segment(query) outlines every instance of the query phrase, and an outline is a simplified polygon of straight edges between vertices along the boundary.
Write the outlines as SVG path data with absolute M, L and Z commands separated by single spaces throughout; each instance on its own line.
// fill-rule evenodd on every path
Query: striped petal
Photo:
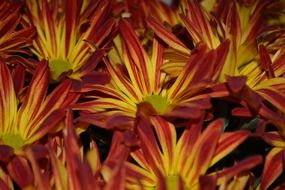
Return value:
M 284 149 L 282 148 L 273 148 L 267 155 L 265 161 L 265 163 L 262 175 L 261 184 L 261 190 L 263 190 L 268 189 L 270 185 L 274 182 L 283 171 L 284 165 Z
M 142 150 L 143 150 L 145 157 L 146 160 L 155 173 L 157 173 L 160 171 L 165 171 L 165 167 L 163 164 L 163 160 L 160 149 L 159 150 L 159 145 L 158 145 L 156 140 L 155 135 L 152 130 L 151 127 L 148 122 L 144 119 L 140 119 L 140 120 L 138 123 L 138 132 L 141 142 L 140 140 Z
M 49 79 L 48 66 L 46 61 L 42 61 L 38 66 L 36 70 L 33 78 L 30 85 L 23 102 L 19 110 L 18 122 L 17 126 L 19 126 L 22 134 L 25 134 L 25 131 L 29 125 L 29 124 L 32 120 L 37 115 L 41 105 L 45 98 L 46 93 L 47 91 L 48 81 Z
M 148 27 L 149 27 L 154 31 L 156 35 L 160 38 L 167 44 L 174 49 L 187 55 L 191 54 L 190 53 L 190 50 L 173 34 L 166 29 L 162 24 L 153 18 L 147 18 L 146 22 L 147 22 Z
M 223 125 L 223 121 L 221 120 L 217 120 L 213 122 L 212 122 L 201 135 L 195 144 L 194 143 L 193 149 L 190 156 L 186 162 L 185 165 L 184 172 L 181 174 L 184 176 L 189 176 L 189 177 L 186 182 L 186 184 L 192 184 L 197 180 L 199 176 L 204 175 L 209 167 L 214 156 L 216 147 L 221 134 L 221 132 Z M 210 144 L 207 142 L 211 142 Z
M 213 49 L 217 47 L 220 43 L 220 41 L 216 35 L 215 32 L 210 24 L 210 15 L 208 15 L 206 11 L 203 10 L 201 6 L 197 0 L 192 0 L 188 2 L 187 3 L 187 10 L 188 8 L 186 15 L 182 17 L 183 24 L 184 24 L 187 30 L 190 34 L 196 44 L 200 42 L 202 42 L 206 43 L 209 48 Z
M 165 168 L 165 173 L 170 173 L 168 174 L 174 173 L 173 169 L 174 161 L 174 153 L 176 145 L 176 134 L 175 127 L 171 124 L 159 117 L 154 117 L 151 120 L 157 135 L 161 148 L 163 156 L 162 158 L 163 160 L 163 164 Z
M 24 189 L 24 188 L 33 187 L 34 181 L 34 176 L 32 171 L 26 159 L 25 159 L 21 157 L 15 157 L 8 165 L 8 170 L 9 174 L 11 177 L 20 187 Z
M 239 162 L 234 166 L 227 168 L 221 171 L 217 172 L 218 180 L 218 184 L 224 183 L 226 182 L 234 176 L 239 174 L 240 172 L 247 171 L 255 167 L 261 163 L 262 161 L 262 157 L 258 155 L 259 156 L 252 156 L 246 159 Z
M 139 88 L 141 92 L 146 92 L 150 95 L 150 82 L 154 82 L 150 80 L 151 76 L 150 75 L 155 71 L 150 71 L 151 67 L 147 67 L 147 63 L 151 62 L 148 59 L 148 57 L 140 42 L 139 41 L 136 36 L 135 33 L 131 27 L 127 22 L 123 21 L 120 25 L 120 30 L 122 35 L 124 46 L 125 47 L 124 51 L 126 55 L 125 62 L 126 67 L 130 76 L 131 80 L 134 84 L 134 86 Z
M 249 135 L 248 131 L 241 131 L 243 130 L 229 133 L 224 133 L 219 140 L 218 145 L 216 149 L 215 155 L 213 159 L 212 160 L 211 165 L 213 165 L 221 159 L 230 153 L 242 143 L 247 139 Z
M 18 103 L 16 97 L 15 91 L 14 90 L 12 78 L 10 73 L 6 64 L 0 61 L 0 87 L 1 85 L 0 94 L 0 122 L 1 128 L 0 130 L 2 134 L 5 133 L 13 132 L 13 127 L 15 127 L 15 122 L 17 115 L 17 111 Z M 1 139 L 1 134 L 0 137 Z

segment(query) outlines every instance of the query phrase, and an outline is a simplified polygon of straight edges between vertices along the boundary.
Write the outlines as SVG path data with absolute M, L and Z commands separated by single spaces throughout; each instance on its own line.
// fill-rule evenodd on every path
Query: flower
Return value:
M 110 7 L 110 2 L 103 0 L 98 1 L 90 0 L 79 1 L 73 0 L 69 1 L 57 0 L 46 1 L 46 0 L 34 2 L 33 0 L 26 1 L 28 9 L 28 16 L 35 27 L 37 32 L 36 38 L 33 42 L 32 52 L 41 60 L 46 58 L 49 62 L 49 67 L 51 71 L 52 80 L 59 80 L 64 74 L 73 79 L 79 81 L 83 80 L 83 81 L 87 82 L 91 80 L 100 81 L 103 75 L 93 70 L 105 54 L 105 50 L 102 49 L 112 37 L 112 33 L 115 23 L 114 19 L 108 18 L 108 15 Z M 96 48 L 93 51 L 91 47 Z
M 217 65 L 222 63 L 227 51 L 227 43 L 223 44 L 216 50 L 206 52 L 206 48 L 202 46 L 198 49 L 196 54 L 193 54 L 177 78 L 173 78 L 161 70 L 163 62 L 163 46 L 154 38 L 152 49 L 152 54 L 150 55 L 146 52 L 140 43 L 129 23 L 123 20 L 120 25 L 122 49 L 117 52 L 122 52 L 123 63 L 115 62 L 111 63 L 105 58 L 106 65 L 111 77 L 111 82 L 106 85 L 92 85 L 91 89 L 95 90 L 95 96 L 90 95 L 89 98 L 97 98 L 94 100 L 78 103 L 72 107 L 76 110 L 81 110 L 81 120 L 90 122 L 98 125 L 98 119 L 95 115 L 122 115 L 131 118 L 135 118 L 138 110 L 144 111 L 150 114 L 155 114 L 169 116 L 176 116 L 182 118 L 197 118 L 207 109 L 211 107 L 209 95 L 205 91 L 211 84 L 211 79 L 215 72 L 215 68 L 207 65 Z M 109 117 L 111 123 L 117 123 L 113 121 Z M 122 121 L 122 117 L 117 119 Z
M 272 113 L 268 113 L 267 105 L 261 105 L 263 100 L 275 107 L 273 110 L 278 115 L 278 111 L 284 112 L 284 106 L 282 102 L 285 100 L 282 92 L 284 92 L 284 70 L 282 65 L 283 59 L 283 50 L 276 51 L 280 42 L 269 44 L 268 43 L 273 36 L 264 34 L 262 43 L 258 44 L 258 39 L 262 36 L 262 32 L 268 25 L 262 23 L 266 21 L 262 19 L 268 2 L 255 1 L 248 4 L 226 1 L 222 1 L 217 4 L 212 14 L 204 10 L 198 1 L 188 1 L 187 7 L 188 9 L 184 14 L 182 18 L 185 26 L 188 32 L 191 36 L 194 44 L 205 43 L 209 49 L 214 49 L 225 40 L 229 40 L 229 51 L 227 55 L 224 64 L 219 66 L 216 77 L 212 78 L 218 83 L 224 83 L 224 90 L 220 90 L 215 89 L 212 97 L 221 97 L 230 96 L 246 102 L 249 106 L 249 112 L 252 112 L 270 120 L 281 128 L 284 128 L 284 119 L 280 114 L 273 119 Z M 174 76 L 181 71 L 181 63 L 191 55 L 187 50 L 186 46 L 173 35 L 168 32 L 161 24 L 153 19 L 149 19 L 148 24 L 160 38 L 164 40 L 171 48 L 183 55 L 179 57 L 179 53 L 168 62 L 163 66 L 170 71 L 174 71 Z M 281 31 L 275 33 L 275 38 L 280 35 Z M 270 52 L 268 52 L 267 47 L 269 48 Z
M 32 40 L 35 33 L 35 29 L 30 25 L 22 18 L 21 11 L 21 4 L 15 2 L 7 1 L 1 1 L 0 4 L 1 13 L 0 14 L 0 57 L 1 61 L 11 65 L 18 64 L 29 64 L 29 62 L 23 57 L 28 55 L 32 53 L 27 49 L 32 45 Z
M 247 171 L 259 164 L 262 160 L 261 156 L 254 156 L 239 162 L 234 166 L 220 170 L 210 173 L 207 172 L 208 168 L 212 167 L 241 144 L 249 136 L 249 132 L 241 130 L 234 132 L 222 132 L 224 125 L 223 120 L 219 119 L 212 122 L 202 131 L 203 126 L 202 119 L 198 122 L 190 121 L 178 140 L 175 126 L 158 116 L 153 116 L 150 123 L 146 122 L 145 117 L 139 121 L 137 130 L 140 141 L 140 148 L 130 153 L 134 162 L 130 161 L 126 163 L 127 173 L 127 189 L 139 189 L 143 187 L 142 189 L 154 189 L 152 188 L 162 189 L 161 186 L 167 186 L 164 189 L 198 189 L 204 182 L 208 182 L 206 187 L 210 189 L 210 186 L 214 188 L 218 185 L 225 184 L 234 176 L 243 171 Z
M 71 85 L 70 81 L 63 82 L 48 95 L 46 95 L 48 86 L 49 75 L 47 62 L 43 61 L 38 65 L 31 82 L 27 89 L 27 91 L 22 102 L 16 97 L 12 77 L 8 69 L 7 65 L 1 62 L 0 65 L 0 83 L 1 87 L 0 92 L 0 145 L 6 145 L 11 147 L 16 151 L 21 149 L 25 146 L 36 142 L 45 135 L 53 130 L 62 119 L 64 115 L 64 108 L 77 100 L 78 94 L 69 92 Z

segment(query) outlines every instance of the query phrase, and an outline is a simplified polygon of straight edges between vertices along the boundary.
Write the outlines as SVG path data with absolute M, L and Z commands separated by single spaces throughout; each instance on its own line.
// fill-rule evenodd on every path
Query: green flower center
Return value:
M 49 67 L 51 72 L 51 76 L 53 80 L 57 80 L 59 76 L 63 73 L 68 71 L 72 69 L 72 67 L 71 63 L 67 60 L 61 59 L 63 58 L 59 58 L 57 59 L 53 59 L 49 61 Z
M 176 175 L 172 175 L 170 176 L 166 176 L 166 183 L 167 189 L 177 189 L 179 186 L 179 177 Z
M 152 96 L 148 96 L 144 98 L 144 102 L 145 101 L 151 104 L 154 109 L 160 114 L 162 114 L 166 112 L 168 107 L 168 102 L 166 97 L 159 95 L 150 95 Z
M 22 137 L 20 135 L 16 134 L 4 134 L 6 135 L 2 136 L 2 140 L 3 144 L 10 146 L 16 150 L 21 149 L 19 148 L 23 147 L 24 143 L 24 141 Z

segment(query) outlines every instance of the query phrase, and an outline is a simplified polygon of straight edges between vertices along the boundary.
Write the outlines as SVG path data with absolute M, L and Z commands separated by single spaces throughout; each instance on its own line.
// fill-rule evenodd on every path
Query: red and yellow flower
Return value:
M 230 45 L 226 60 L 217 72 L 217 78 L 215 78 L 217 82 L 226 82 L 225 90 L 219 94 L 219 92 L 214 93 L 214 96 L 223 96 L 230 95 L 246 101 L 254 112 L 268 119 L 273 120 L 273 117 L 264 109 L 264 105 L 261 105 L 261 101 L 265 100 L 284 113 L 285 108 L 283 104 L 284 96 L 282 92 L 284 92 L 284 69 L 282 65 L 284 58 L 282 49 L 269 54 L 265 46 L 257 43 L 262 33 L 262 30 L 266 28 L 265 20 L 262 20 L 265 13 L 267 2 L 256 1 L 248 4 L 228 1 L 222 1 L 218 3 L 213 10 L 215 14 L 212 14 L 204 10 L 197 0 L 188 1 L 187 8 L 182 18 L 185 26 L 188 32 L 192 37 L 194 44 L 205 43 L 209 49 L 215 49 L 219 44 L 225 40 L 229 40 Z M 176 57 L 163 67 L 170 68 L 175 74 L 180 72 L 182 67 L 174 63 L 179 63 L 187 57 L 187 49 L 174 35 L 169 33 L 160 23 L 152 19 L 148 19 L 148 24 L 160 38 L 164 40 L 170 47 L 181 54 L 180 59 L 176 52 Z M 278 121 L 273 121 L 283 129 L 284 123 L 284 118 L 279 117 Z M 265 32 L 263 39 L 267 37 Z M 188 48 L 188 58 L 190 55 Z
M 79 1 L 75 0 L 68 1 L 58 0 L 47 0 L 39 1 L 27 0 L 26 3 L 29 12 L 28 16 L 35 27 L 37 32 L 36 38 L 33 42 L 33 46 L 32 51 L 40 60 L 45 59 L 49 61 L 49 66 L 53 80 L 59 80 L 64 74 L 75 80 L 87 82 L 91 80 L 100 80 L 101 75 L 94 71 L 95 67 L 102 58 L 105 52 L 102 48 L 104 48 L 108 41 L 112 39 L 111 37 L 115 23 L 114 19 L 108 17 L 110 10 L 110 2 L 103 0 L 98 1 L 90 0 Z
M 96 90 L 95 95 L 90 95 L 89 98 L 97 98 L 94 100 L 77 104 L 72 108 L 82 110 L 82 115 L 81 119 L 98 125 L 98 120 L 97 116 L 102 115 L 110 116 L 111 115 L 122 115 L 131 118 L 135 118 L 139 107 L 150 113 L 168 116 L 177 116 L 183 118 L 196 118 L 200 116 L 204 110 L 211 108 L 210 96 L 204 91 L 211 85 L 211 79 L 215 72 L 215 68 L 209 65 L 217 65 L 223 63 L 224 54 L 227 52 L 227 44 L 222 44 L 217 50 L 209 51 L 203 46 L 197 49 L 197 53 L 193 54 L 177 78 L 172 78 L 169 74 L 162 71 L 161 67 L 163 64 L 163 46 L 154 38 L 151 56 L 147 53 L 140 43 L 134 31 L 126 21 L 122 21 L 120 26 L 121 36 L 121 40 L 122 49 L 118 51 L 121 55 L 123 63 L 112 61 L 105 60 L 106 65 L 111 77 L 111 82 L 106 85 L 92 85 L 91 89 Z M 104 93 L 101 95 L 97 92 Z
M 146 120 L 142 119 L 138 122 L 138 135 L 140 139 L 140 148 L 130 154 L 135 163 L 129 162 L 126 163 L 127 171 L 127 189 L 151 189 L 155 188 L 160 189 L 202 189 L 203 181 L 209 182 L 205 184 L 208 189 L 213 189 L 218 185 L 225 185 L 230 181 L 232 177 L 243 171 L 247 171 L 259 164 L 262 160 L 261 156 L 254 156 L 242 161 L 231 167 L 216 171 L 208 174 L 207 170 L 227 155 L 229 154 L 247 138 L 249 134 L 248 131 L 222 132 L 224 125 L 223 120 L 216 120 L 209 124 L 207 128 L 202 132 L 203 122 L 190 122 L 178 140 L 177 137 L 175 126 L 158 116 L 155 116 L 150 118 L 153 129 Z
M 69 92 L 71 86 L 71 82 L 67 81 L 61 84 L 48 95 L 46 95 L 48 86 L 49 72 L 47 63 L 43 60 L 38 66 L 36 70 L 22 102 L 17 97 L 15 93 L 12 77 L 8 69 L 7 65 L 1 62 L 0 65 L 0 114 L 0 145 L 4 145 L 12 147 L 16 151 L 21 149 L 25 146 L 34 143 L 50 132 L 52 132 L 61 121 L 64 116 L 64 108 L 77 100 L 78 94 Z

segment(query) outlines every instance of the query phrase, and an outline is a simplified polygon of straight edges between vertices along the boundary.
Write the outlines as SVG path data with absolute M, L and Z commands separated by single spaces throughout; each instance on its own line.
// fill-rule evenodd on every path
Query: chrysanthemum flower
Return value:
M 21 4 L 15 2 L 5 1 L 0 1 L 0 8 L 1 11 L 0 16 L 0 59 L 5 62 L 9 64 L 23 63 L 24 59 L 19 55 L 31 54 L 27 48 L 32 45 L 32 39 L 35 32 L 34 28 L 23 20 L 20 12 L 21 10 Z
M 81 119 L 98 125 L 98 118 L 96 119 L 96 115 L 122 115 L 131 118 L 135 118 L 138 108 L 147 109 L 154 114 L 170 116 L 177 116 L 183 118 L 198 118 L 204 110 L 211 107 L 209 96 L 204 92 L 211 83 L 211 78 L 215 71 L 214 65 L 223 63 L 224 54 L 226 53 L 227 44 L 222 44 L 217 50 L 208 52 L 204 46 L 198 49 L 196 54 L 193 54 L 177 78 L 172 78 L 166 73 L 161 70 L 161 66 L 163 63 L 163 46 L 154 38 L 152 49 L 152 53 L 150 56 L 143 48 L 130 25 L 124 21 L 120 24 L 122 45 L 122 55 L 123 63 L 111 63 L 107 60 L 105 60 L 107 68 L 111 76 L 111 80 L 110 84 L 104 85 L 92 85 L 93 90 L 101 92 L 90 97 L 98 99 L 74 105 L 74 109 L 78 109 L 82 110 L 82 115 Z
M 267 2 L 262 2 L 258 1 L 248 4 L 226 1 L 222 1 L 217 4 L 213 15 L 203 9 L 197 1 L 193 0 L 188 2 L 188 9 L 182 18 L 185 26 L 193 39 L 194 44 L 201 42 L 205 43 L 211 49 L 215 49 L 223 40 L 228 39 L 230 44 L 229 52 L 226 59 L 225 64 L 221 66 L 216 79 L 217 82 L 227 82 L 225 89 L 220 95 L 217 91 L 214 96 L 223 96 L 229 94 L 238 98 L 246 101 L 254 111 L 263 117 L 272 119 L 269 113 L 265 113 L 264 106 L 260 106 L 261 101 L 265 100 L 283 112 L 284 112 L 284 107 L 282 103 L 284 99 L 283 91 L 284 93 L 284 69 L 282 65 L 283 57 L 283 50 L 273 52 L 273 54 L 269 54 L 264 46 L 256 43 L 261 34 L 261 30 L 267 25 L 263 25 L 262 16 L 266 6 Z M 182 54 L 180 57 L 183 61 L 187 56 L 187 49 L 174 35 L 169 33 L 163 26 L 153 19 L 149 19 L 148 24 L 155 32 L 162 39 L 171 47 Z M 163 67 L 170 68 L 178 73 L 180 72 L 182 67 L 177 67 L 173 60 Z M 281 126 L 283 121 L 278 121 Z M 176 59 L 179 60 L 179 56 L 176 55 Z M 221 9 L 224 5 L 226 8 Z M 188 52 L 188 57 L 191 55 Z
M 44 61 L 39 64 L 29 85 L 23 101 L 21 103 L 17 98 L 14 89 L 14 87 L 11 75 L 7 67 L 4 63 L 0 62 L 0 114 L 0 145 L 6 145 L 11 147 L 15 150 L 18 150 L 22 148 L 26 145 L 32 144 L 48 133 L 51 132 L 62 119 L 64 115 L 64 110 L 70 103 L 74 103 L 79 96 L 75 93 L 68 93 L 71 86 L 71 82 L 67 81 L 61 84 L 48 95 L 46 95 L 48 86 L 49 74 L 47 63 Z
M 140 149 L 134 151 L 130 154 L 135 163 L 130 162 L 126 163 L 127 171 L 127 189 L 151 189 L 155 188 L 160 189 L 202 189 L 203 181 L 209 183 L 204 183 L 208 189 L 214 189 L 218 185 L 227 184 L 232 177 L 243 171 L 247 171 L 259 164 L 262 160 L 260 156 L 255 156 L 239 162 L 234 166 L 210 173 L 207 172 L 210 167 L 214 165 L 220 160 L 230 153 L 246 139 L 249 135 L 247 131 L 226 132 L 222 132 L 224 125 L 223 120 L 216 120 L 209 124 L 207 128 L 202 131 L 203 124 L 198 122 L 189 123 L 179 139 L 178 139 L 175 126 L 158 116 L 150 117 L 153 130 L 147 122 L 142 119 L 138 122 L 138 133 L 140 140 Z M 161 188 L 164 186 L 168 188 Z
M 28 9 L 28 16 L 35 27 L 37 32 L 36 38 L 33 42 L 33 48 L 32 50 L 39 59 L 45 59 L 49 61 L 49 66 L 53 80 L 59 80 L 62 75 L 66 74 L 71 78 L 78 81 L 85 80 L 87 82 L 92 79 L 94 81 L 101 79 L 99 74 L 94 69 L 105 53 L 102 49 L 110 39 L 106 38 L 112 33 L 115 22 L 113 19 L 108 19 L 110 5 L 110 1 L 100 0 L 98 1 L 90 0 L 79 1 L 75 0 L 68 1 L 62 0 L 47 0 L 39 1 L 27 0 L 26 2 Z

